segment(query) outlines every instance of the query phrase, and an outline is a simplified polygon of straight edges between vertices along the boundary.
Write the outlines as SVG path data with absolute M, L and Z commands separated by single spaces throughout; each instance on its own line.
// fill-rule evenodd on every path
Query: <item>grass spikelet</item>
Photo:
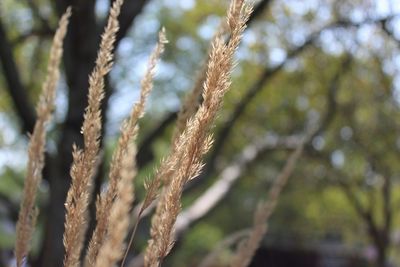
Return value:
M 63 41 L 66 34 L 70 15 L 72 9 L 68 8 L 60 20 L 59 25 L 54 37 L 53 42 L 51 47 L 46 79 L 43 85 L 42 90 L 37 107 L 37 119 L 30 139 L 28 151 L 28 160 L 27 175 L 25 181 L 23 193 L 16 230 L 16 237 L 15 254 L 17 267 L 22 266 L 24 258 L 29 254 L 29 246 L 35 226 L 37 214 L 38 212 L 34 204 L 36 199 L 37 189 L 42 179 L 42 171 L 44 166 L 45 154 L 46 126 L 51 119 L 54 106 L 56 91 L 56 87 L 59 77 L 59 67 L 61 60 L 63 49 Z
M 263 238 L 267 231 L 268 220 L 275 209 L 280 195 L 294 169 L 297 162 L 302 153 L 306 138 L 305 138 L 290 156 L 280 174 L 278 175 L 269 191 L 268 198 L 266 201 L 259 203 L 254 215 L 254 222 L 253 227 L 248 237 L 241 242 L 238 246 L 235 254 L 232 259 L 230 266 L 233 267 L 247 267 L 250 263 Z
M 85 262 L 85 266 L 94 266 L 95 261 L 100 247 L 109 229 L 110 223 L 108 219 L 113 202 L 117 195 L 117 186 L 122 174 L 121 173 L 123 169 L 120 165 L 127 156 L 129 144 L 135 141 L 138 131 L 138 120 L 143 116 L 146 100 L 152 88 L 156 65 L 162 53 L 167 42 L 164 29 L 162 29 L 159 34 L 159 41 L 150 57 L 147 70 L 141 82 L 141 92 L 139 101 L 134 106 L 131 111 L 129 118 L 123 123 L 119 140 L 111 162 L 109 177 L 109 186 L 106 192 L 100 196 L 97 205 L 97 224 L 91 240 Z
M 125 246 L 124 244 L 124 240 L 127 234 L 129 226 L 130 212 L 129 212 L 134 198 L 133 187 L 133 180 L 136 175 L 135 159 L 136 153 L 136 146 L 131 142 L 126 150 L 125 156 L 122 160 L 121 167 L 121 176 L 117 183 L 117 187 L 116 198 L 112 205 L 112 209 L 110 210 L 109 223 L 112 227 L 109 232 L 107 237 L 104 241 L 99 250 L 99 252 L 96 258 L 96 267 L 109 267 L 113 266 L 122 258 Z
M 202 93 L 203 86 L 206 76 L 208 60 L 204 62 L 202 67 L 197 76 L 193 87 L 185 97 L 181 109 L 178 114 L 177 120 L 171 140 L 172 148 L 172 154 L 176 150 L 177 142 L 179 138 L 186 126 L 187 122 L 196 112 L 200 104 L 200 100 Z M 153 179 L 147 179 L 145 182 L 145 187 L 146 193 L 145 198 L 141 204 L 139 212 L 137 213 L 139 218 L 143 213 L 153 202 L 157 197 L 161 185 L 168 185 L 171 175 L 174 170 L 170 167 L 175 164 L 163 162 L 167 159 L 163 159 L 159 169 L 157 169 Z M 221 23 L 217 31 L 212 39 L 221 38 L 226 31 L 225 23 Z M 211 46 L 208 51 L 211 52 Z M 161 193 L 163 195 L 163 189 Z
M 232 14 L 232 10 L 236 10 L 237 1 L 233 1 L 230 6 L 235 5 L 235 9 L 230 7 L 227 15 L 228 23 L 231 33 L 231 38 L 227 44 L 220 38 L 216 38 L 213 43 L 208 64 L 206 79 L 203 86 L 203 102 L 194 116 L 188 122 L 185 129 L 178 139 L 175 152 L 174 149 L 162 163 L 161 169 L 165 168 L 173 171 L 173 175 L 168 186 L 160 197 L 155 214 L 152 219 L 152 223 L 150 232 L 151 238 L 148 242 L 144 257 L 145 267 L 159 267 L 163 259 L 169 252 L 173 245 L 173 227 L 180 209 L 180 202 L 183 188 L 187 181 L 198 174 L 200 172 L 202 165 L 201 157 L 211 145 L 211 140 L 209 132 L 212 126 L 218 110 L 222 102 L 223 97 L 229 88 L 230 84 L 230 76 L 233 66 L 233 56 L 240 42 L 242 34 L 249 16 L 251 12 L 251 8 L 241 2 L 240 13 Z M 234 24 L 230 22 L 230 18 L 234 18 Z
M 68 193 L 66 203 L 66 216 L 64 237 L 63 239 L 65 248 L 64 267 L 70 267 L 79 266 L 79 260 L 83 245 L 84 236 L 87 226 L 87 209 L 91 186 L 91 180 L 94 173 L 99 151 L 99 141 L 101 133 L 101 112 L 100 108 L 101 102 L 104 97 L 104 77 L 110 70 L 112 66 L 113 54 L 112 53 L 117 32 L 119 28 L 118 18 L 123 0 L 115 0 L 111 8 L 108 21 L 101 39 L 100 48 L 97 57 L 95 67 L 89 78 L 89 82 L 88 105 L 85 111 L 82 129 L 84 140 L 84 149 L 82 150 L 74 146 L 73 159 L 73 163 L 71 171 L 72 184 Z
M 192 89 L 187 93 L 185 97 L 181 108 L 178 114 L 176 123 L 173 135 L 172 140 L 173 149 L 175 149 L 176 143 L 179 137 L 185 128 L 188 120 L 195 114 L 200 104 L 200 100 L 203 88 L 203 85 L 206 78 L 206 74 L 209 57 L 207 60 L 203 63 L 201 68 L 197 76 Z M 215 34 L 212 39 L 213 41 L 218 38 L 222 38 L 222 37 L 226 31 L 225 22 L 224 20 L 218 28 Z M 208 55 L 213 47 L 209 46 L 207 55 Z

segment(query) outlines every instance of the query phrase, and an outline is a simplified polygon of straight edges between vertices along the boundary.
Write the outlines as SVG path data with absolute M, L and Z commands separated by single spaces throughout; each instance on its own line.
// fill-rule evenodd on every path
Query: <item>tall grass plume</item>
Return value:
M 69 20 L 72 11 L 69 7 L 61 18 L 51 46 L 46 78 L 40 95 L 36 110 L 37 114 L 37 120 L 30 138 L 28 152 L 28 164 L 27 171 L 17 225 L 16 228 L 16 235 L 15 254 L 17 267 L 21 267 L 24 259 L 28 255 L 30 243 L 36 223 L 38 211 L 35 206 L 37 191 L 39 185 L 42 179 L 42 172 L 44 165 L 45 157 L 46 127 L 51 119 L 55 104 L 56 86 L 60 75 L 59 68 L 63 51 L 63 41 L 66 34 Z

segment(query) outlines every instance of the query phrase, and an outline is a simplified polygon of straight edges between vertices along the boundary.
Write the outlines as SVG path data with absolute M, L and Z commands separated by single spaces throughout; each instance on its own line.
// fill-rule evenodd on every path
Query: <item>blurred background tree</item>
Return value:
M 237 55 L 238 65 L 233 74 L 232 90 L 228 94 L 215 131 L 215 143 L 207 158 L 203 173 L 189 185 L 184 196 L 184 213 L 194 207 L 193 203 L 211 186 L 217 187 L 229 177 L 228 191 L 220 191 L 219 201 L 197 216 L 181 216 L 178 245 L 165 264 L 172 266 L 194 266 L 223 238 L 251 225 L 252 214 L 258 200 L 265 197 L 265 193 L 299 139 L 308 121 L 317 119 L 320 127 L 309 143 L 270 223 L 264 246 L 320 250 L 326 245 L 340 247 L 344 251 L 354 251 L 375 266 L 380 267 L 399 264 L 400 260 L 394 251 L 400 240 L 398 203 L 400 203 L 399 180 L 400 120 L 400 30 L 399 3 L 394 0 L 339 0 L 263 0 L 255 2 L 255 10 Z M 11 257 L 18 209 L 26 162 L 27 133 L 31 132 L 35 119 L 34 107 L 44 76 L 50 43 L 58 18 L 70 4 L 74 10 L 65 44 L 63 75 L 59 87 L 55 122 L 51 125 L 47 148 L 47 162 L 40 191 L 40 224 L 34 242 L 33 266 L 53 267 L 62 265 L 63 244 L 64 202 L 70 182 L 71 147 L 73 143 L 82 144 L 80 132 L 88 87 L 87 79 L 93 65 L 101 32 L 110 3 L 106 0 L 89 1 L 67 0 L 1 0 L 0 5 L 0 209 L 0 265 L 4 266 Z M 147 114 L 142 122 L 138 158 L 140 170 L 137 188 L 140 201 L 143 180 L 167 151 L 174 121 L 183 95 L 190 89 L 206 55 L 209 43 L 229 1 L 161 0 L 126 1 L 120 18 L 121 28 L 117 40 L 117 61 L 106 83 L 107 93 L 103 108 L 104 135 L 102 160 L 95 184 L 95 192 L 99 192 L 103 184 L 109 158 L 117 137 L 119 125 L 138 95 L 139 80 L 160 27 L 165 25 L 170 42 L 160 66 Z M 143 247 L 147 238 L 147 223 L 142 222 L 137 240 Z M 237 176 L 226 175 L 227 167 L 238 167 Z M 221 265 L 229 254 L 227 249 L 219 258 Z M 244 157 L 249 150 L 255 152 L 255 158 Z M 132 258 L 140 249 L 140 245 L 132 249 Z M 261 138 L 266 141 L 266 146 L 257 146 Z

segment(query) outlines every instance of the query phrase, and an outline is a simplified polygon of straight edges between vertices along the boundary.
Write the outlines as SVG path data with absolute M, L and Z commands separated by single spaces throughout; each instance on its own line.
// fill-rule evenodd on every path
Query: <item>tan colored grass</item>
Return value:
M 306 137 L 290 156 L 286 162 L 284 167 L 275 180 L 269 191 L 267 200 L 259 203 L 254 215 L 254 220 L 253 227 L 248 237 L 241 242 L 237 248 L 236 252 L 232 259 L 230 266 L 233 267 L 247 267 L 250 263 L 263 238 L 267 231 L 268 221 L 276 206 L 280 195 L 294 169 L 296 164 L 302 153 L 306 139 Z
M 206 78 L 208 62 L 210 58 L 208 58 L 203 64 L 197 76 L 193 87 L 185 97 L 181 108 L 178 114 L 177 119 L 171 141 L 171 152 L 172 154 L 176 152 L 179 137 L 186 127 L 187 123 L 192 116 L 194 116 L 200 105 L 204 82 Z M 138 213 L 140 217 L 143 213 L 153 202 L 157 197 L 161 185 L 163 184 L 161 195 L 164 194 L 165 186 L 169 184 L 172 175 L 175 169 L 171 168 L 173 164 L 165 162 L 166 159 L 163 159 L 159 167 L 156 171 L 154 178 L 145 182 L 146 195 L 144 200 Z M 221 23 L 212 39 L 211 45 L 208 50 L 208 54 L 210 54 L 214 40 L 218 38 L 222 39 L 227 30 L 225 21 Z
M 151 237 L 144 252 L 144 266 L 149 267 L 159 267 L 174 245 L 173 235 L 174 225 L 181 208 L 181 198 L 183 189 L 186 183 L 202 171 L 202 156 L 210 149 L 213 140 L 211 130 L 225 94 L 229 90 L 232 70 L 234 66 L 233 58 L 241 39 L 252 9 L 244 0 L 232 0 L 226 16 L 226 24 L 230 35 L 228 41 L 223 40 L 224 27 L 221 27 L 212 42 L 208 58 L 195 83 L 193 89 L 186 97 L 172 138 L 172 148 L 169 154 L 161 163 L 152 180 L 145 184 L 147 192 L 138 217 L 153 201 L 157 196 L 160 186 L 164 184 L 152 221 L 150 232 Z M 134 180 L 137 171 L 135 162 L 136 152 L 135 140 L 138 134 L 138 121 L 143 116 L 146 100 L 152 88 L 156 64 L 167 42 L 164 30 L 159 33 L 159 41 L 150 58 L 148 68 L 141 82 L 141 92 L 139 101 L 132 108 L 129 118 L 124 121 L 121 128 L 121 135 L 111 161 L 108 189 L 99 196 L 96 207 L 97 224 L 90 241 L 85 261 L 85 267 L 114 267 L 123 257 L 126 246 L 125 239 L 129 229 L 130 211 L 134 196 Z M 103 33 L 95 67 L 89 78 L 88 106 L 85 111 L 82 129 L 84 141 L 84 149 L 73 147 L 73 163 L 71 169 L 72 184 L 66 199 L 66 216 L 64 238 L 65 253 L 64 267 L 77 267 L 81 265 L 80 259 L 87 223 L 87 214 L 88 202 L 91 191 L 91 181 L 97 167 L 101 133 L 101 113 L 100 106 L 104 96 L 104 77 L 110 72 L 113 62 L 113 52 L 116 35 L 119 28 L 118 17 L 124 0 L 115 0 L 112 5 L 106 27 Z M 71 12 L 69 7 L 61 19 L 53 41 L 46 78 L 37 108 L 38 119 L 30 139 L 28 168 L 17 226 L 17 236 L 15 250 L 17 267 L 21 267 L 28 253 L 37 215 L 37 211 L 34 205 L 38 186 L 42 178 L 41 174 L 44 164 L 44 157 L 46 133 L 45 128 L 51 117 L 54 107 L 55 89 L 59 74 L 59 66 L 62 54 L 62 45 Z M 231 262 L 231 267 L 244 267 L 248 265 L 267 230 L 267 222 L 274 210 L 281 192 L 287 182 L 304 147 L 305 139 L 289 157 L 282 171 L 272 185 L 267 200 L 259 204 L 254 216 L 254 225 L 247 239 L 240 243 Z M 132 242 L 133 234 L 128 247 Z
M 182 104 L 182 106 L 178 114 L 172 139 L 172 143 L 173 149 L 176 149 L 176 143 L 180 135 L 181 135 L 185 128 L 189 119 L 195 114 L 201 102 L 201 98 L 203 87 L 204 82 L 206 78 L 207 68 L 210 58 L 206 58 L 208 59 L 203 63 L 199 72 L 196 77 L 194 84 L 192 88 L 186 95 Z M 223 21 L 218 28 L 212 39 L 211 45 L 215 39 L 222 39 L 227 29 L 225 20 Z M 211 52 L 212 47 L 211 46 L 208 48 L 207 55 Z
M 133 180 L 136 175 L 135 156 L 136 158 L 136 146 L 131 142 L 126 149 L 125 157 L 121 159 L 122 161 L 120 165 L 121 169 L 120 174 L 120 179 L 118 179 L 116 197 L 109 212 L 109 225 L 113 226 L 109 231 L 107 237 L 102 244 L 97 255 L 95 266 L 98 267 L 110 267 L 115 266 L 118 261 L 122 258 L 124 252 L 125 244 L 124 240 L 128 232 L 130 216 L 130 209 L 134 199 L 133 184 Z
M 45 156 L 46 127 L 52 117 L 56 92 L 56 87 L 59 77 L 59 67 L 61 60 L 63 49 L 63 41 L 66 34 L 70 15 L 72 9 L 68 8 L 60 20 L 59 25 L 54 37 L 50 52 L 49 63 L 48 63 L 46 79 L 43 85 L 42 90 L 36 110 L 37 112 L 37 119 L 30 139 L 28 151 L 28 164 L 27 171 L 17 225 L 16 232 L 15 257 L 16 257 L 17 267 L 21 267 L 24 259 L 28 255 L 30 243 L 35 226 L 38 211 L 35 206 L 35 202 L 37 193 L 37 189 L 42 179 L 42 171 L 44 166 Z
M 205 81 L 208 62 L 209 58 L 203 63 L 203 64 L 195 80 L 193 88 L 189 91 L 185 97 L 181 108 L 178 114 L 176 123 L 174 129 L 173 135 L 171 139 L 172 154 L 176 150 L 177 142 L 179 138 L 186 126 L 187 122 L 196 112 L 200 104 L 204 81 Z M 144 200 L 139 204 L 139 208 L 137 214 L 137 218 L 140 219 L 146 209 L 155 204 L 154 201 L 158 195 L 160 186 L 168 184 L 174 169 L 168 168 L 172 164 L 161 163 L 159 168 L 157 169 L 153 179 L 147 179 L 145 182 L 145 186 L 146 192 Z M 221 23 L 212 39 L 221 38 L 227 31 L 226 23 Z M 211 52 L 211 45 L 207 51 Z M 161 194 L 163 194 L 164 188 L 163 186 L 162 190 Z M 165 158 L 161 161 L 164 162 Z
M 88 201 L 91 189 L 91 180 L 94 173 L 99 151 L 101 128 L 101 112 L 100 108 L 101 102 L 104 97 L 104 78 L 109 72 L 112 66 L 113 58 L 113 51 L 116 34 L 119 28 L 118 18 L 123 0 L 115 0 L 110 10 L 110 14 L 102 37 L 95 67 L 89 78 L 89 82 L 88 105 L 85 112 L 82 130 L 84 141 L 84 149 L 73 148 L 73 163 L 71 169 L 72 184 L 68 193 L 65 205 L 66 209 L 66 216 L 64 238 L 65 253 L 64 262 L 64 267 L 75 267 L 80 265 L 79 259 L 83 246 L 84 237 L 87 226 L 87 211 Z
M 138 129 L 138 121 L 143 116 L 146 100 L 152 88 L 156 65 L 162 53 L 167 42 L 164 29 L 162 29 L 159 34 L 159 40 L 155 48 L 150 57 L 146 72 L 141 82 L 141 93 L 139 101 L 134 106 L 131 111 L 129 118 L 123 124 L 121 130 L 121 135 L 113 155 L 110 168 L 109 179 L 109 186 L 106 192 L 100 195 L 97 205 L 97 224 L 91 240 L 85 262 L 85 266 L 94 266 L 98 252 L 105 238 L 107 233 L 110 229 L 111 221 L 109 221 L 109 215 L 114 199 L 118 200 L 118 196 L 117 192 L 118 184 L 121 178 L 123 169 L 121 165 L 126 157 L 131 157 L 132 162 L 136 155 L 128 155 L 128 150 L 130 143 L 134 142 L 137 137 Z M 113 225 L 113 232 L 115 228 Z
M 173 135 L 171 139 L 172 154 L 176 150 L 177 142 L 180 136 L 184 130 L 188 121 L 196 112 L 200 104 L 204 81 L 205 81 L 208 62 L 208 58 L 207 58 L 197 76 L 193 87 L 187 94 L 184 99 L 181 109 L 178 114 L 176 123 L 174 129 Z M 159 194 L 159 189 L 162 184 L 164 185 L 160 194 L 164 194 L 165 186 L 169 184 L 169 181 L 174 170 L 168 167 L 172 165 L 164 163 L 165 159 L 163 159 L 159 169 L 157 169 L 153 179 L 149 179 L 145 181 L 145 186 L 146 192 L 144 200 L 139 204 L 137 214 L 138 221 L 140 220 L 146 209 L 148 213 L 151 206 L 156 206 L 154 201 Z M 217 31 L 212 39 L 221 38 L 227 32 L 226 23 L 221 23 Z M 212 47 L 210 46 L 208 50 L 210 52 Z
M 202 167 L 202 155 L 207 152 L 211 145 L 212 139 L 209 132 L 214 122 L 217 112 L 221 106 L 223 97 L 229 88 L 230 84 L 230 76 L 233 65 L 233 56 L 240 42 L 246 23 L 251 12 L 251 8 L 242 1 L 232 1 L 227 16 L 228 25 L 231 32 L 231 38 L 227 44 L 220 38 L 216 38 L 213 44 L 207 69 L 207 76 L 203 88 L 203 102 L 194 116 L 189 120 L 185 129 L 178 139 L 177 144 L 177 149 L 168 155 L 168 156 L 162 163 L 161 169 L 173 170 L 173 175 L 168 186 L 165 191 L 160 197 L 155 214 L 152 219 L 152 224 L 150 232 L 151 238 L 148 242 L 148 246 L 145 251 L 145 266 L 158 267 L 169 252 L 173 245 L 173 227 L 180 209 L 180 203 L 183 188 L 187 181 L 198 175 Z M 236 12 L 239 8 L 241 12 Z

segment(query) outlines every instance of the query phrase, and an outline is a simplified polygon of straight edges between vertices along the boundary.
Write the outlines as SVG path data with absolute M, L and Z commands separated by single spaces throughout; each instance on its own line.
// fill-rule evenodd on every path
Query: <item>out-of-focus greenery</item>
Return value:
M 399 53 L 400 23 L 398 17 L 388 20 L 393 36 L 386 35 L 380 23 L 368 22 L 400 12 L 398 7 L 384 9 L 378 1 L 317 1 L 275 0 L 245 33 L 243 42 L 237 54 L 238 65 L 234 72 L 231 90 L 227 95 L 215 129 L 216 134 L 250 87 L 267 68 L 272 68 L 287 58 L 287 51 L 303 44 L 309 35 L 330 22 L 342 19 L 360 25 L 331 28 L 323 31 L 310 46 L 293 59 L 287 61 L 284 68 L 266 82 L 262 90 L 248 106 L 231 133 L 217 162 L 217 172 L 201 186 L 183 198 L 185 208 L 218 177 L 218 173 L 248 144 L 268 132 L 284 135 L 301 134 L 308 120 L 315 117 L 322 121 L 329 105 L 327 97 L 335 75 L 340 72 L 333 120 L 325 130 L 315 137 L 299 163 L 270 222 L 266 242 L 287 240 L 299 246 L 306 244 L 330 241 L 361 249 L 371 244 L 364 221 L 355 211 L 344 191 L 335 181 L 345 180 L 365 207 L 370 207 L 378 224 L 382 221 L 382 190 L 384 174 L 391 177 L 393 224 L 391 233 L 398 232 L 400 219 L 398 205 L 400 199 L 399 184 L 400 114 Z M 159 123 L 163 115 L 179 107 L 179 100 L 190 88 L 207 50 L 209 41 L 226 7 L 227 1 L 203 1 L 151 0 L 136 22 L 129 36 L 122 42 L 117 54 L 117 60 L 111 79 L 117 90 L 111 98 L 105 148 L 106 157 L 110 159 L 118 131 L 118 124 L 127 113 L 138 92 L 139 80 L 161 24 L 166 28 L 169 41 L 164 58 L 159 68 L 154 92 L 141 127 L 140 140 Z M 223 238 L 233 232 L 250 226 L 254 209 L 258 201 L 265 198 L 269 186 L 284 164 L 291 151 L 271 150 L 254 163 L 234 186 L 224 201 L 187 232 L 168 261 L 174 266 L 193 266 Z M 3 123 L 7 121 L 17 121 L 11 101 L 6 92 L 4 78 L 0 74 L 0 145 L 0 193 L 9 198 L 16 206 L 20 198 L 25 162 L 26 137 L 20 135 L 17 123 Z M 32 37 L 15 45 L 15 55 L 25 83 L 29 85 L 29 92 L 32 102 L 36 101 L 45 70 L 50 40 Z M 0 14 L 9 30 L 9 37 L 13 40 L 30 25 L 38 23 L 23 1 L 2 0 Z M 172 126 L 153 146 L 157 159 L 139 173 L 136 186 L 138 200 L 143 196 L 143 180 L 149 176 L 160 159 L 168 150 Z M 11 248 L 14 230 L 7 207 L 0 205 L 0 248 Z M 61 80 L 56 123 L 51 126 L 51 138 L 58 138 L 58 126 L 65 113 L 65 82 Z M 39 0 L 36 4 L 53 25 L 56 21 L 49 1 Z M 40 193 L 43 206 L 47 193 L 45 184 Z M 107 2 L 99 0 L 99 18 Z M 54 142 L 50 138 L 48 151 L 55 154 Z M 351 59 L 343 71 L 343 63 L 350 55 Z M 395 253 L 391 252 L 391 260 L 396 260 Z

